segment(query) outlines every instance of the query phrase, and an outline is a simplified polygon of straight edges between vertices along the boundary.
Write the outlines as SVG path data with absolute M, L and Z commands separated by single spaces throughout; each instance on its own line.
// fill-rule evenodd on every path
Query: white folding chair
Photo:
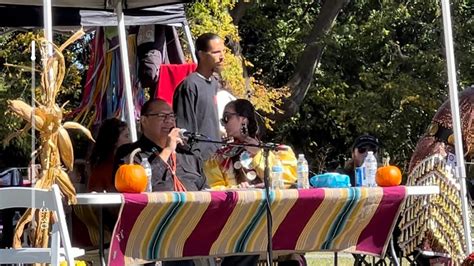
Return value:
M 33 208 L 38 209 L 45 208 L 50 211 L 54 211 L 56 219 L 53 220 L 51 236 L 51 243 L 50 248 L 35 248 L 31 247 L 15 249 L 0 249 L 0 264 L 5 263 L 51 263 L 51 265 L 59 265 L 59 261 L 67 261 L 70 266 L 74 265 L 74 258 L 84 255 L 84 250 L 76 248 L 72 248 L 69 235 L 66 224 L 65 216 L 59 189 L 57 185 L 53 185 L 51 191 L 40 189 L 20 187 L 16 187 L 0 188 L 0 209 L 15 208 Z

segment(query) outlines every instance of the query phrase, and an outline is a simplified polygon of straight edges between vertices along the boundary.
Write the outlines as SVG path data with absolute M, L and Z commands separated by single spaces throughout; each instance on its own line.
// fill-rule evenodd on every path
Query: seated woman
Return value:
M 130 143 L 128 127 L 126 123 L 116 118 L 112 118 L 104 121 L 102 123 L 99 130 L 98 135 L 89 160 L 91 168 L 91 172 L 88 183 L 88 191 L 90 192 L 94 191 L 98 192 L 109 191 L 115 191 L 113 172 L 113 166 L 115 153 L 118 147 L 124 144 Z
M 116 150 L 122 145 L 130 142 L 128 128 L 126 123 L 116 118 L 111 118 L 103 121 L 99 129 L 95 144 L 89 159 L 90 167 L 90 175 L 88 181 L 87 188 L 89 192 L 114 192 L 115 190 L 113 175 L 113 161 Z M 81 221 L 73 219 L 74 228 L 80 228 L 80 230 L 73 230 L 74 240 L 79 240 L 75 243 L 85 247 L 92 246 L 97 246 L 99 242 L 99 220 L 96 208 L 85 205 L 74 205 L 74 213 Z M 118 207 L 108 207 L 103 209 L 104 214 L 105 232 L 105 241 L 108 243 L 116 221 L 118 211 Z M 88 240 L 86 234 L 82 233 L 87 229 L 88 235 Z
M 205 162 L 204 167 L 204 172 L 207 178 L 209 186 L 213 189 L 240 188 L 253 187 L 263 187 L 264 163 L 263 149 L 256 147 L 244 147 L 226 146 L 217 151 L 215 155 Z M 225 106 L 223 116 L 221 122 L 225 128 L 228 137 L 232 137 L 235 143 L 250 144 L 258 144 L 260 143 L 257 137 L 258 129 L 255 110 L 253 106 L 248 100 L 243 99 L 239 99 L 230 102 Z M 277 155 L 281 161 L 284 171 L 282 177 L 286 188 L 296 183 L 296 167 L 297 161 L 293 150 L 289 150 L 269 153 L 269 167 L 271 167 Z
M 237 147 L 229 145 L 218 150 L 215 155 L 205 162 L 204 167 L 204 172 L 207 178 L 209 186 L 213 189 L 242 188 L 255 187 L 263 188 L 264 162 L 263 149 L 256 147 Z M 257 137 L 258 132 L 258 128 L 255 109 L 249 101 L 244 99 L 238 99 L 230 102 L 225 106 L 221 122 L 225 129 L 228 137 L 232 137 L 235 143 L 248 144 L 258 144 L 260 143 Z M 284 171 L 282 177 L 286 187 L 296 184 L 296 167 L 297 161 L 294 153 L 290 148 L 289 150 L 276 152 L 271 151 L 269 154 L 269 167 L 271 168 L 277 155 L 281 161 Z M 256 265 L 260 256 L 256 256 L 230 256 L 223 259 L 221 265 Z M 303 256 L 294 254 L 295 259 L 290 255 L 279 258 L 279 265 L 305 265 L 304 263 L 300 264 L 299 261 L 304 261 Z

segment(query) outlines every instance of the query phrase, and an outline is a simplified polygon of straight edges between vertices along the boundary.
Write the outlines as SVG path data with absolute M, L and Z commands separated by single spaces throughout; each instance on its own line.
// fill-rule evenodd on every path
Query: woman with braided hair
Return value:
M 263 188 L 264 162 L 263 150 L 258 147 L 238 147 L 229 145 L 218 150 L 215 155 L 205 162 L 204 169 L 208 184 L 211 188 L 220 190 L 236 188 Z M 230 102 L 225 106 L 221 122 L 225 129 L 228 137 L 233 138 L 235 144 L 252 144 L 256 145 L 260 144 L 258 137 L 259 129 L 256 117 L 256 112 L 254 106 L 248 100 L 242 99 L 238 99 Z M 283 168 L 283 174 L 282 178 L 287 187 L 295 184 L 296 180 L 296 167 L 297 161 L 294 153 L 289 147 L 288 150 L 278 151 L 278 157 L 281 161 Z M 257 265 L 259 255 L 250 255 L 248 256 L 233 256 L 225 257 L 221 264 L 222 266 L 239 265 Z M 297 253 L 278 257 L 279 265 L 306 265 L 305 258 Z M 272 167 L 277 154 L 271 150 L 269 153 L 269 167 Z
M 205 162 L 204 167 L 204 171 L 207 178 L 209 186 L 214 189 L 240 188 L 255 187 L 263 188 L 264 161 L 263 150 L 257 147 L 237 147 L 229 145 L 218 150 L 215 155 Z M 248 100 L 242 99 L 238 99 L 230 102 L 225 106 L 221 122 L 225 129 L 228 137 L 233 138 L 235 143 L 258 145 L 260 142 L 258 138 L 259 129 L 254 106 Z M 285 151 L 279 151 L 278 156 L 282 163 L 284 171 L 282 178 L 287 187 L 296 183 L 296 167 L 297 161 L 294 152 L 289 148 Z M 271 167 L 276 157 L 276 153 L 272 151 L 269 154 L 269 167 Z

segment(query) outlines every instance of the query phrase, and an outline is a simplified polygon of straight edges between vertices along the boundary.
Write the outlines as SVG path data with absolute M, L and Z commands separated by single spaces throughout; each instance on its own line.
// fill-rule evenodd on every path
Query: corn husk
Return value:
M 72 170 L 74 163 L 74 156 L 72 143 L 67 129 L 78 129 L 88 137 L 93 140 L 90 130 L 77 123 L 71 122 L 62 123 L 63 113 L 63 108 L 56 103 L 56 98 L 60 90 L 66 71 L 65 62 L 62 52 L 67 46 L 83 36 L 84 32 L 81 30 L 68 39 L 64 44 L 59 47 L 48 43 L 43 37 L 37 41 L 41 44 L 39 48 L 44 62 L 41 72 L 41 92 L 35 108 L 21 100 L 8 100 L 8 107 L 16 115 L 28 123 L 22 130 L 13 133 L 4 140 L 4 145 L 30 128 L 33 122 L 39 133 L 40 149 L 34 153 L 39 154 L 42 169 L 35 187 L 49 190 L 53 184 L 57 184 L 69 203 L 76 203 L 76 191 L 65 169 Z M 15 232 L 13 246 L 17 248 L 21 247 L 21 236 L 26 225 L 30 223 L 30 240 L 37 247 L 48 247 L 50 226 L 45 231 L 45 224 L 50 225 L 50 221 L 54 218 L 49 210 L 28 209 L 18 222 Z M 53 46 L 54 52 L 53 56 L 49 57 L 47 51 L 48 44 Z

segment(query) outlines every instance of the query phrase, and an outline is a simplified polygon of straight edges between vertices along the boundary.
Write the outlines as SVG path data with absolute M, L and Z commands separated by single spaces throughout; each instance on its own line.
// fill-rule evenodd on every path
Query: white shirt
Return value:
M 230 102 L 237 99 L 236 98 L 236 97 L 226 90 L 219 90 L 216 95 L 217 105 L 217 109 L 218 113 L 219 121 L 222 119 L 225 106 Z M 221 125 L 223 124 L 219 124 L 220 133 L 221 137 L 222 137 L 226 136 L 226 132 L 224 126 Z

